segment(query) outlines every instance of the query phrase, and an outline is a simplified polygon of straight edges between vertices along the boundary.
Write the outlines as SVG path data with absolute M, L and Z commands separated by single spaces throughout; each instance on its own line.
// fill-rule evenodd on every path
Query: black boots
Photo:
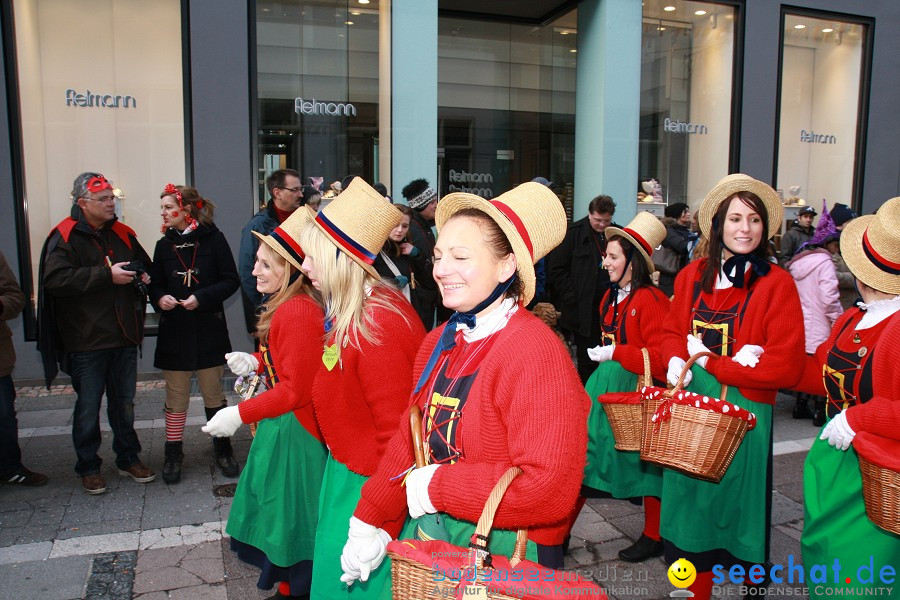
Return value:
M 214 448 L 215 463 L 226 477 L 237 477 L 240 472 L 240 466 L 234 458 L 230 439 L 226 437 L 215 437 L 212 439 Z M 226 405 L 214 408 L 205 408 L 206 417 L 208 421 L 220 410 Z
M 646 535 L 642 534 L 638 540 L 631 546 L 619 551 L 618 555 L 620 559 L 629 562 L 641 562 L 649 558 L 661 556 L 664 550 L 662 540 L 654 540 Z
M 808 404 L 808 399 L 807 395 L 800 392 L 795 392 L 795 404 L 792 411 L 792 415 L 793 419 L 808 419 L 813 417 L 813 414 L 810 410 Z
M 183 453 L 182 448 L 183 444 L 181 441 L 175 442 L 167 442 L 165 444 L 165 457 L 162 472 L 163 481 L 168 484 L 178 483 L 181 478 L 181 473 L 183 457 Z

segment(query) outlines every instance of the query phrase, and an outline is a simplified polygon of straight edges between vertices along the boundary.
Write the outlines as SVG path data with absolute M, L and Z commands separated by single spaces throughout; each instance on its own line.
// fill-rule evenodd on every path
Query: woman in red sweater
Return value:
M 683 557 L 694 563 L 698 576 L 689 589 L 699 598 L 710 598 L 713 565 L 764 563 L 768 557 L 768 534 L 770 527 L 772 409 L 778 389 L 793 386 L 800 377 L 795 361 L 804 356 L 803 331 L 795 326 L 803 319 L 799 299 L 792 277 L 768 260 L 768 240 L 780 226 L 784 210 L 773 188 L 742 173 L 725 176 L 708 194 L 701 205 L 699 221 L 702 234 L 710 241 L 708 257 L 691 263 L 677 275 L 671 312 L 660 341 L 660 354 L 668 363 L 667 381 L 676 382 L 688 356 L 708 350 L 716 355 L 699 359 L 686 379 L 689 391 L 727 400 L 756 414 L 757 427 L 747 432 L 731 464 L 720 483 L 711 483 L 665 468 L 663 476 L 661 528 L 667 562 Z M 704 523 L 698 527 L 698 514 Z
M 380 553 L 391 537 L 384 531 L 351 518 L 363 485 L 373 473 L 404 412 L 412 386 L 413 361 L 425 332 L 421 321 L 409 302 L 397 290 L 382 283 L 372 263 L 391 231 L 400 222 L 402 214 L 360 178 L 355 178 L 341 194 L 320 212 L 302 234 L 301 243 L 307 255 L 302 267 L 314 287 L 321 292 L 325 309 L 324 336 L 309 344 L 318 352 L 320 365 L 313 384 L 312 396 L 316 417 L 329 453 L 320 497 L 311 598 L 323 600 L 342 598 L 381 598 L 390 596 L 389 568 L 381 570 L 359 585 L 349 587 L 342 582 L 341 550 L 348 535 Z M 360 574 L 375 568 L 374 557 L 366 554 L 357 566 Z M 396 525 L 398 531 L 405 521 L 401 517 Z
M 639 562 L 663 553 L 659 530 L 662 471 L 660 467 L 640 460 L 639 452 L 617 450 L 606 413 L 598 398 L 604 394 L 619 392 L 635 392 L 639 374 L 642 378 L 645 370 L 642 348 L 648 349 L 651 371 L 663 379 L 665 371 L 657 349 L 657 341 L 670 306 L 669 298 L 652 283 L 651 275 L 655 268 L 651 256 L 653 249 L 660 245 L 667 235 L 665 226 L 649 212 L 641 212 L 624 228 L 610 227 L 605 231 L 608 243 L 603 265 L 609 274 L 611 285 L 600 304 L 601 345 L 588 350 L 589 356 L 600 364 L 585 386 L 592 403 L 588 426 L 588 450 L 581 497 L 573 515 L 573 524 L 587 497 L 643 498 L 645 513 L 644 531 L 634 545 L 619 551 L 619 558 L 629 562 Z
M 565 236 L 566 218 L 558 197 L 540 183 L 525 183 L 491 201 L 466 193 L 451 193 L 438 203 L 436 220 L 440 233 L 435 250 L 434 277 L 442 294 L 444 306 L 456 312 L 447 322 L 427 336 L 416 358 L 414 401 L 422 410 L 427 466 L 415 470 L 410 430 L 406 424 L 393 436 L 374 476 L 367 482 L 354 515 L 361 522 L 396 535 L 407 513 L 413 518 L 436 512 L 444 529 L 436 536 L 465 547 L 493 486 L 514 465 L 524 471 L 511 484 L 496 515 L 489 545 L 492 553 L 511 554 L 517 527 L 528 527 L 527 558 L 553 568 L 562 568 L 562 543 L 579 489 L 586 448 L 586 420 L 590 405 L 570 357 L 555 334 L 523 306 L 533 298 L 535 286 L 534 262 L 547 254 Z M 344 562 L 351 564 L 366 551 L 351 536 L 344 548 Z M 358 575 L 345 567 L 346 580 L 352 582 Z
M 259 292 L 268 297 L 256 328 L 261 350 L 255 354 L 235 352 L 226 355 L 229 368 L 237 375 L 262 374 L 268 389 L 255 397 L 219 411 L 202 430 L 216 437 L 230 437 L 244 423 L 260 422 L 234 497 L 226 529 L 231 538 L 231 547 L 240 559 L 261 568 L 258 588 L 267 589 L 280 582 L 276 597 L 301 597 L 309 592 L 319 496 L 325 463 L 326 451 L 314 414 L 311 401 L 313 376 L 321 363 L 316 343 L 323 333 L 323 313 L 318 294 L 299 270 L 304 256 L 298 242 L 300 233 L 312 218 L 312 210 L 302 206 L 269 235 L 254 234 L 261 240 L 253 272 Z
M 797 390 L 827 397 L 826 413 L 829 419 L 807 456 L 804 468 L 804 530 L 801 540 L 804 565 L 830 564 L 837 558 L 844 571 L 853 573 L 872 559 L 878 574 L 882 565 L 900 565 L 900 536 L 880 528 L 867 518 L 862 495 L 862 483 L 858 454 L 871 462 L 898 470 L 900 460 L 900 321 L 900 201 L 899 197 L 887 201 L 874 216 L 859 217 L 846 225 L 841 234 L 841 253 L 854 276 L 863 302 L 847 311 L 838 319 L 829 337 L 807 361 Z M 874 576 L 868 585 L 853 577 L 848 583 L 844 578 L 827 586 L 829 597 L 836 588 L 862 596 L 861 589 L 879 587 L 884 583 Z M 827 590 L 810 586 L 810 597 L 818 597 Z

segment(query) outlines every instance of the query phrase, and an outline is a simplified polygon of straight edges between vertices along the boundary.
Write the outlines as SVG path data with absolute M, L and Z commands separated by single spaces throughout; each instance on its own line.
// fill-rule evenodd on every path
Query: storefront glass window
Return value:
M 572 11 L 544 27 L 537 28 L 530 26 L 445 17 L 438 17 L 438 142 L 439 192 L 465 191 L 491 198 L 519 184 L 540 176 L 553 182 L 555 190 L 570 209 L 574 175 L 574 140 L 576 12 Z
M 796 218 L 799 204 L 811 204 L 820 214 L 823 200 L 827 200 L 829 208 L 835 203 L 854 205 L 854 180 L 857 164 L 857 138 L 862 64 L 865 53 L 866 25 L 788 14 L 784 21 L 776 186 L 786 202 L 786 221 Z
M 735 7 L 716 3 L 671 0 L 644 0 L 643 5 L 643 26 L 641 60 L 639 175 L 636 190 L 644 208 L 661 215 L 665 204 L 685 202 L 695 209 L 718 180 L 729 172 L 729 156 L 732 122 L 732 90 L 735 37 Z
M 298 169 L 305 183 L 308 177 L 323 178 L 325 186 L 348 175 L 358 175 L 371 182 L 377 181 L 378 127 L 378 70 L 379 2 L 374 0 L 364 5 L 333 0 L 292 0 L 275 2 L 263 0 L 256 2 L 257 131 L 258 201 L 266 202 L 265 178 L 273 171 L 283 168 Z
M 32 294 L 36 295 L 40 250 L 51 228 L 69 215 L 72 202 L 70 194 L 74 178 L 83 171 L 101 171 L 118 190 L 117 215 L 134 230 L 149 253 L 160 233 L 159 194 L 167 183 L 185 183 L 184 101 L 182 71 L 181 0 L 158 0 L 147 3 L 98 2 L 91 0 L 16 0 L 12 3 L 15 31 L 24 186 L 31 256 Z

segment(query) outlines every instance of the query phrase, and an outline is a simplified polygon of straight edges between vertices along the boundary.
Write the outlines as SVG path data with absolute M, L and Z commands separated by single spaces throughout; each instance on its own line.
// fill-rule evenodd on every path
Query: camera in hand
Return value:
M 141 277 L 146 271 L 144 264 L 140 261 L 131 261 L 122 267 L 123 270 L 134 272 L 134 277 L 132 283 L 136 293 L 142 295 L 148 295 L 149 291 L 147 286 L 141 279 Z

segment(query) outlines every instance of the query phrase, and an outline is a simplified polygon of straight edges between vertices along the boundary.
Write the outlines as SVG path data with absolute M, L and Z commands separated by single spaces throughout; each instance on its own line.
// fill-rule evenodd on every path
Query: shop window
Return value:
M 826 18 L 811 15 L 785 13 L 784 18 L 781 67 L 776 186 L 786 203 L 785 214 L 787 224 L 795 218 L 801 206 L 809 203 L 821 214 L 823 201 L 831 208 L 835 202 L 858 206 L 857 171 L 861 162 L 859 136 L 862 91 L 868 88 L 863 84 L 867 52 L 868 25 L 864 23 Z
M 552 181 L 556 192 L 571 205 L 574 165 L 576 12 L 572 10 L 544 27 L 537 27 L 440 16 L 438 24 L 438 161 L 440 194 L 465 190 L 488 198 L 498 195 L 519 184 L 540 176 Z
M 642 29 L 639 155 L 639 181 L 635 185 L 643 208 L 660 215 L 667 203 L 685 202 L 695 209 L 718 180 L 729 172 L 732 120 L 732 98 L 736 11 L 735 6 L 704 2 L 665 0 L 644 0 Z M 648 184 L 652 179 L 658 186 Z
M 168 182 L 186 183 L 185 106 L 182 71 L 182 0 L 156 0 L 152 2 L 97 2 L 93 0 L 15 0 L 4 7 L 3 19 L 14 27 L 14 38 L 15 76 L 8 80 L 11 89 L 18 92 L 18 101 L 11 112 L 19 117 L 18 127 L 13 126 L 14 156 L 22 162 L 16 166 L 21 204 L 19 215 L 23 255 L 30 256 L 30 264 L 23 265 L 22 284 L 34 304 L 36 300 L 40 250 L 51 228 L 70 214 L 72 181 L 83 171 L 101 171 L 116 187 L 118 218 L 134 229 L 149 254 L 159 236 L 159 193 Z M 34 336 L 33 311 L 26 311 L 26 335 Z
M 310 177 L 322 179 L 325 186 L 348 175 L 358 175 L 371 182 L 377 181 L 379 66 L 378 62 L 379 2 L 374 0 L 365 5 L 336 0 L 301 0 L 275 2 L 263 0 L 255 3 L 256 31 L 256 114 L 258 186 L 258 203 L 268 201 L 265 178 L 277 169 L 290 168 L 299 171 L 304 182 Z

